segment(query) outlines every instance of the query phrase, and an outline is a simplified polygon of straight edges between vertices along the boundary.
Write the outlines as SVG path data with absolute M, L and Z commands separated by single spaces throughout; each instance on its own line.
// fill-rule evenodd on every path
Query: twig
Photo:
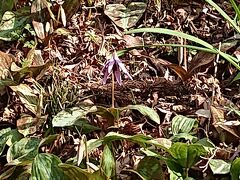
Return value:
M 114 79 L 114 74 L 112 72 L 112 108 L 114 108 L 114 100 L 115 102 L 114 93 L 114 82 L 115 84 Z

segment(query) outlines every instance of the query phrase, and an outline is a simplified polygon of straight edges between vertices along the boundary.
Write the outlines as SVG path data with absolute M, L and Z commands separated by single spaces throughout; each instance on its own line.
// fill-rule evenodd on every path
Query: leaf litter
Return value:
M 38 160 L 42 158 L 48 167 L 50 161 L 56 164 L 62 162 L 53 173 L 62 172 L 69 177 L 73 176 L 68 170 L 70 165 L 80 165 L 76 171 L 89 178 L 113 178 L 121 179 L 141 177 L 153 179 L 173 177 L 175 173 L 180 173 L 181 177 L 186 177 L 185 172 L 177 172 L 172 166 L 180 165 L 182 169 L 189 168 L 189 176 L 196 179 L 215 178 L 235 176 L 234 166 L 230 167 L 229 161 L 237 163 L 239 151 L 239 110 L 240 106 L 239 83 L 236 79 L 237 69 L 223 58 L 209 52 L 187 47 L 197 45 L 190 41 L 174 36 L 150 33 L 124 34 L 128 30 L 140 28 L 166 28 L 190 34 L 211 44 L 215 48 L 239 58 L 238 37 L 234 36 L 234 30 L 224 18 L 210 5 L 205 1 L 168 1 L 130 2 L 68 1 L 36 1 L 27 5 L 24 0 L 16 2 L 14 7 L 10 4 L 5 13 L 0 7 L 0 50 L 0 132 L 7 127 L 18 130 L 22 135 L 42 139 L 57 133 L 58 137 L 39 147 L 39 153 L 32 162 L 34 168 L 31 173 L 27 173 L 28 177 L 37 176 Z M 107 69 L 102 73 L 105 61 L 112 56 L 121 58 L 120 66 L 125 74 L 115 73 L 117 82 L 114 86 L 115 107 L 111 109 L 112 84 L 106 80 L 111 72 Z M 229 16 L 235 17 L 230 3 L 226 1 L 215 1 Z M 3 160 L 0 164 L 0 171 L 2 175 L 9 168 L 5 164 L 10 163 Z M 9 157 L 18 157 L 14 152 L 10 152 L 2 141 L 0 141 Z M 3 21 L 9 16 L 14 17 L 13 11 L 21 21 Z M 220 163 L 224 166 L 222 171 L 216 166 Z M 215 153 L 204 152 L 211 147 Z M 198 150 L 197 154 L 184 154 Z M 155 169 L 146 166 L 151 162 Z M 167 44 L 181 44 L 181 47 Z M 22 8 L 32 9 L 24 12 Z M 11 164 L 18 160 L 13 158 Z M 27 28 L 28 23 L 31 28 Z

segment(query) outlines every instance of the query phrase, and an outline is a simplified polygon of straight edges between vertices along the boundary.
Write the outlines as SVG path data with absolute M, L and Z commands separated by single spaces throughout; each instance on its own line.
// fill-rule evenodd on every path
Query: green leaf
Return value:
M 126 8 L 125 5 L 121 4 L 110 4 L 106 5 L 106 8 L 104 12 L 116 25 L 124 29 L 127 29 L 133 27 L 138 21 L 142 16 L 145 11 L 147 6 L 146 3 L 142 2 L 130 2 Z
M 181 140 L 179 139 L 184 139 L 190 141 L 191 142 L 195 142 L 199 139 L 198 138 L 187 133 L 180 133 L 178 134 L 177 134 L 173 136 L 170 138 L 173 142 L 177 142 Z
M 137 29 L 131 30 L 123 33 L 127 34 L 138 33 L 142 33 L 146 32 L 153 33 L 165 34 L 179 37 L 192 41 L 201 45 L 207 48 L 214 53 L 218 54 L 225 58 L 227 60 L 239 70 L 240 70 L 240 67 L 238 63 L 238 59 L 237 59 L 234 57 L 221 51 L 210 44 L 194 36 L 186 34 L 187 33 L 179 32 L 179 31 L 162 28 L 141 28 Z
M 29 23 L 30 23 L 30 8 L 28 7 L 24 7 L 20 9 L 18 9 L 15 13 L 8 11 L 6 11 L 3 15 L 2 20 L 0 24 L 0 40 L 9 41 L 13 41 L 18 39 L 22 37 L 23 34 L 22 33 L 24 29 L 25 26 Z
M 137 172 L 146 180 L 159 180 L 164 179 L 163 171 L 162 170 L 162 166 L 159 159 L 158 159 L 154 157 L 144 157 L 139 163 L 137 167 Z
M 194 36 L 190 35 L 187 34 L 182 32 L 168 29 L 162 28 L 141 28 L 137 29 L 131 30 L 124 32 L 125 34 L 140 33 L 146 32 L 153 33 L 165 34 L 174 36 L 181 37 L 188 40 L 193 41 L 203 46 L 212 50 L 216 50 L 214 51 L 217 52 L 217 49 L 215 48 L 210 44 Z
M 231 3 L 233 8 L 234 8 L 235 11 L 237 16 L 237 20 L 240 20 L 240 10 L 239 5 L 236 4 L 235 0 L 230 0 Z
M 239 180 L 240 178 L 240 158 L 236 158 L 231 164 L 230 172 L 232 179 L 233 180 Z
M 62 163 L 58 165 L 63 171 L 64 173 L 69 179 L 74 180 L 88 180 L 90 176 L 90 175 L 91 174 L 86 171 L 76 166 L 71 165 Z
M 201 139 L 194 144 L 199 144 L 203 146 L 205 149 L 207 151 L 211 153 L 213 153 L 213 151 L 214 151 L 216 147 L 213 142 L 212 142 L 208 139 L 207 138 L 203 138 Z
M 29 161 L 33 160 L 36 155 L 37 155 L 38 147 L 40 140 L 36 138 L 24 138 L 19 141 L 18 141 L 11 145 L 9 149 L 8 148 L 7 157 L 7 161 L 10 162 L 12 163 L 10 164 L 17 164 L 21 163 L 25 161 Z
M 157 139 L 154 139 L 151 137 L 140 134 L 139 135 L 135 135 L 131 136 L 117 133 L 113 132 L 109 132 L 102 140 L 103 140 L 103 143 L 108 143 L 112 141 L 123 140 L 125 140 L 132 141 L 132 142 L 140 144 L 142 147 L 146 147 L 148 145 L 153 145 L 162 149 L 166 151 L 167 152 L 169 152 L 169 150 L 168 150 L 170 145 L 168 141 L 168 143 L 166 143 L 166 140 L 162 141 L 158 141 Z
M 32 164 L 31 176 L 30 180 L 44 180 L 48 179 L 55 180 L 66 180 L 68 179 L 65 175 L 62 169 L 58 166 L 61 162 L 61 160 L 56 156 L 52 154 L 42 153 L 40 154 L 38 154 L 34 159 L 34 160 Z
M 63 170 L 64 174 L 69 178 L 67 179 L 76 180 L 106 180 L 106 178 L 105 177 L 101 175 L 100 171 L 96 171 L 93 173 L 86 172 L 88 171 L 75 166 L 63 163 L 62 163 L 58 165 L 60 166 L 59 167 Z
M 190 168 L 199 160 L 200 156 L 205 155 L 206 153 L 206 151 L 202 145 L 196 144 L 189 144 L 178 142 L 174 144 L 173 144 L 170 149 L 169 149 L 174 160 L 180 165 L 185 168 Z
M 220 159 L 210 159 L 209 162 L 210 167 L 214 175 L 215 174 L 228 174 L 230 171 L 231 164 L 224 161 Z
M 232 82 L 236 81 L 240 79 L 240 71 L 234 78 L 232 81 Z
M 158 114 L 151 108 L 148 107 L 144 105 L 129 105 L 121 109 L 123 110 L 128 109 L 132 109 L 137 110 L 142 114 L 149 117 L 150 119 L 158 124 L 160 124 L 160 118 Z
M 0 5 L 1 3 L 0 10 L 0 20 L 1 22 L 2 15 L 7 11 L 11 11 L 14 6 L 14 0 L 6 0 L 8 1 L 4 0 L 0 0 Z
M 86 115 L 90 112 L 92 112 L 96 110 L 96 106 L 92 107 L 85 106 L 87 107 L 80 107 L 82 108 L 75 107 L 68 109 L 64 110 L 60 112 L 53 118 L 52 123 L 53 127 L 62 127 L 77 126 L 82 127 L 83 130 L 96 130 L 100 129 L 96 127 L 89 124 L 86 120 Z
M 112 177 L 115 177 L 116 173 L 116 164 L 113 151 L 111 145 L 111 143 L 107 144 L 104 147 L 103 153 L 101 161 L 101 173 L 102 171 L 104 175 L 109 179 Z
M 39 144 L 38 148 L 42 147 L 40 146 L 48 145 L 56 140 L 59 135 L 60 134 L 53 134 L 55 135 L 50 135 L 41 140 L 41 142 Z
M 5 147 L 5 145 L 11 146 L 14 142 L 18 141 L 23 137 L 16 129 L 12 130 L 9 128 L 4 129 L 0 130 L 0 157 L 1 155 L 2 154 Z
M 220 8 L 216 3 L 211 0 L 205 0 L 205 1 L 215 8 L 227 21 L 231 24 L 238 33 L 240 33 L 240 27 L 226 14 L 225 11 Z
M 172 129 L 173 135 L 176 135 L 180 133 L 189 133 L 192 129 L 194 126 L 194 124 L 198 121 L 195 119 L 190 118 L 180 115 L 175 116 L 172 120 Z

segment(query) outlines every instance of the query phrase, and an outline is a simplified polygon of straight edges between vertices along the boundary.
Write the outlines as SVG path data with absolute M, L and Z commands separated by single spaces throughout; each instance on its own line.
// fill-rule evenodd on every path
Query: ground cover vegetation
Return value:
M 117 1 L 49 0 L 0 0 L 0 179 L 15 180 L 31 179 L 36 180 L 68 180 L 141 179 L 145 180 L 184 179 L 240 179 L 240 123 L 239 119 L 240 111 L 239 81 L 240 77 L 240 4 L 239 0 L 191 0 L 187 1 L 181 0 Z

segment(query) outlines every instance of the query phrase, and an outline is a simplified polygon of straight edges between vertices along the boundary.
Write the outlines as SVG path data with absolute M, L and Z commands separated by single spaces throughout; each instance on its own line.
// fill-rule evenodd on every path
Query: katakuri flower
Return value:
M 110 72 L 114 73 L 114 75 L 119 85 L 122 85 L 121 72 L 121 71 L 127 75 L 129 79 L 133 80 L 131 76 L 128 72 L 124 65 L 117 55 L 117 54 L 118 53 L 114 52 L 111 59 L 107 61 L 102 70 L 103 74 L 104 74 L 103 83 L 103 84 L 107 84 L 106 83 L 108 76 L 112 73 Z

